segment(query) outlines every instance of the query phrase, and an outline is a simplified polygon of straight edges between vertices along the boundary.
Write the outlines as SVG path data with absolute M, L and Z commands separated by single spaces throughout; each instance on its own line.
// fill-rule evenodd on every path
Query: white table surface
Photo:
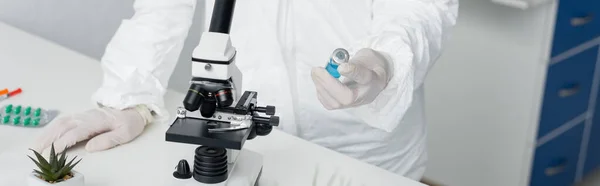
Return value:
M 94 107 L 89 97 L 101 82 L 101 70 L 98 61 L 14 28 L 0 22 L 0 88 L 22 88 L 24 93 L 11 99 L 1 102 L 0 106 L 8 104 L 19 104 L 59 110 L 63 113 L 71 113 Z M 258 184 L 291 186 L 296 185 L 311 185 L 316 178 L 318 185 L 340 185 L 328 182 L 335 172 L 339 179 L 353 180 L 351 185 L 372 185 L 379 186 L 388 185 L 419 186 L 423 184 L 394 174 L 284 133 L 274 129 L 270 135 L 246 142 L 245 148 L 262 154 L 264 159 L 263 175 Z M 87 186 L 125 186 L 142 185 L 146 186 L 163 185 L 172 178 L 171 174 L 179 159 L 193 157 L 193 150 L 198 146 L 166 142 L 163 137 L 169 123 L 159 123 L 149 126 L 143 134 L 131 143 L 103 152 L 87 153 L 81 144 L 69 151 L 72 158 L 75 154 L 83 159 L 76 169 L 85 175 Z M 24 128 L 0 125 L 0 185 L 7 186 L 25 185 L 24 178 L 35 166 L 26 156 L 32 154 L 28 149 L 42 129 Z M 166 98 L 168 108 L 174 110 L 185 95 L 170 90 Z

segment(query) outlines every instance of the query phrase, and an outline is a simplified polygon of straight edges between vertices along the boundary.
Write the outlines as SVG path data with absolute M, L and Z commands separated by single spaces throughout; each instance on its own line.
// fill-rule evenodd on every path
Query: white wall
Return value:
M 511 186 L 524 185 L 529 174 L 533 147 L 535 143 L 536 129 L 548 58 L 549 44 L 552 35 L 554 4 L 548 4 L 528 10 L 522 10 L 494 4 L 489 1 L 473 0 L 461 0 L 459 19 L 445 52 L 430 73 L 426 82 L 426 111 L 428 123 L 429 151 L 430 157 L 426 177 L 450 186 Z
M 94 58 L 99 59 L 103 55 L 106 45 L 110 40 L 120 24 L 121 20 L 129 18 L 133 15 L 133 0 L 0 0 L 0 21 L 5 22 L 16 27 L 54 42 Z M 183 91 L 187 90 L 189 79 L 192 73 L 188 70 L 191 65 L 187 57 L 180 58 L 180 60 L 170 81 L 170 87 Z M 196 13 L 195 24 L 191 30 L 182 55 L 183 56 L 190 56 L 194 46 L 199 41 L 200 33 L 204 19 L 200 18 L 203 14 L 203 3 L 199 3 Z

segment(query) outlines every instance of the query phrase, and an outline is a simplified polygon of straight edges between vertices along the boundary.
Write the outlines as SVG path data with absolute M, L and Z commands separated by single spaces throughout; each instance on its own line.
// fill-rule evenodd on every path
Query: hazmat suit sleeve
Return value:
M 119 109 L 131 108 L 140 105 L 145 106 L 158 116 L 166 116 L 163 98 L 171 75 L 175 67 L 192 23 L 196 0 L 135 0 L 134 5 L 134 14 L 132 18 L 123 21 L 108 45 L 101 60 L 101 65 L 104 73 L 102 85 L 93 96 L 93 101 L 103 106 Z
M 396 128 L 412 103 L 414 93 L 422 84 L 429 69 L 442 52 L 442 44 L 449 34 L 449 29 L 455 25 L 458 14 L 458 0 L 373 0 L 372 9 L 372 22 L 368 37 L 351 47 L 349 51 L 353 55 L 362 48 L 369 48 L 379 52 L 384 56 L 391 67 L 392 76 L 388 84 L 372 103 L 356 108 L 356 114 L 362 117 L 365 122 L 371 126 L 390 132 Z

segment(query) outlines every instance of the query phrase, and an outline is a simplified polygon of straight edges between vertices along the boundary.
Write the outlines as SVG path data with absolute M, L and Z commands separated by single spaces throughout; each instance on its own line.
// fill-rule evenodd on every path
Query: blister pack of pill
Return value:
M 0 111 L 0 121 L 1 125 L 7 125 L 25 127 L 41 127 L 47 124 L 59 115 L 59 110 L 49 110 L 37 107 L 18 105 L 8 104 L 10 105 L 3 106 Z

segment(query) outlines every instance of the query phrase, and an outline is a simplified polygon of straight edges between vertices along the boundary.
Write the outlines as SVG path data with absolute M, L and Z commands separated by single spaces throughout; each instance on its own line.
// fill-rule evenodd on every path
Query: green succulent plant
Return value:
M 40 178 L 48 182 L 52 183 L 64 181 L 68 178 L 73 177 L 72 170 L 81 160 L 81 159 L 74 163 L 75 157 L 68 162 L 67 161 L 66 150 L 59 154 L 55 153 L 54 143 L 52 144 L 51 149 L 49 160 L 47 160 L 39 153 L 32 149 L 29 150 L 33 151 L 37 159 L 36 160 L 30 156 L 27 156 L 38 166 L 39 170 L 34 169 L 34 172 L 37 173 Z

